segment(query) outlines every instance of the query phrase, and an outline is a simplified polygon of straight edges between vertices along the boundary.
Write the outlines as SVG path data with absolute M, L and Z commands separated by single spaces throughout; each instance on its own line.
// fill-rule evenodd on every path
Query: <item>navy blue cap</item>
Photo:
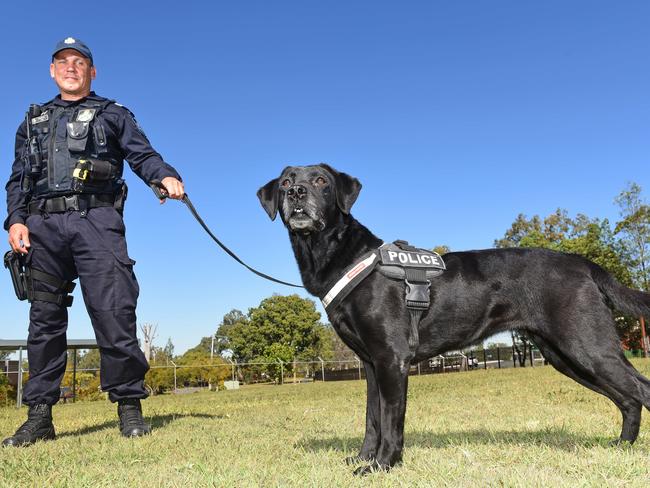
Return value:
M 80 40 L 72 37 L 68 37 L 61 41 L 58 42 L 52 55 L 53 58 L 59 52 L 66 49 L 72 49 L 77 51 L 85 57 L 90 59 L 92 65 L 93 59 L 92 54 L 90 50 L 87 45 Z

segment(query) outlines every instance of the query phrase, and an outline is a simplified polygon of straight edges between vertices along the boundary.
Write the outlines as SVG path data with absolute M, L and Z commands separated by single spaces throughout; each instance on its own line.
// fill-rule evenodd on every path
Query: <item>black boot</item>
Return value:
M 31 445 L 38 440 L 49 440 L 55 438 L 55 430 L 52 422 L 51 405 L 41 404 L 29 407 L 28 418 L 26 422 L 20 426 L 14 435 L 3 440 L 2 446 L 14 446 L 18 447 Z
M 120 430 L 122 435 L 126 437 L 137 437 L 149 434 L 150 432 L 150 426 L 146 424 L 142 415 L 142 411 L 141 404 L 139 399 L 125 399 L 118 401 L 118 414 L 120 422 Z

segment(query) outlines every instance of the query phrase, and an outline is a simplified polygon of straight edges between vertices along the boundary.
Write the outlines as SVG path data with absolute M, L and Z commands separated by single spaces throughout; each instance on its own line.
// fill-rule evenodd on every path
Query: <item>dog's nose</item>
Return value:
M 287 193 L 288 197 L 294 200 L 299 200 L 305 197 L 307 193 L 307 191 L 305 187 L 301 185 L 293 185 L 288 189 Z

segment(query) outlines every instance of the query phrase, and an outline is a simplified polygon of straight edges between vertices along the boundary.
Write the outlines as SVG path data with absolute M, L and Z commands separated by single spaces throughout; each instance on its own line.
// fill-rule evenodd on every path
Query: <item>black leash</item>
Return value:
M 255 274 L 265 279 L 281 284 L 292 287 L 300 288 L 304 288 L 303 286 L 294 284 L 277 279 L 258 271 L 245 263 L 216 237 L 205 223 L 196 210 L 186 193 L 182 199 L 182 202 L 186 205 L 190 212 L 211 238 L 230 256 L 239 263 Z M 168 194 L 160 182 L 156 180 L 151 182 L 150 186 L 157 198 L 163 200 L 168 198 Z

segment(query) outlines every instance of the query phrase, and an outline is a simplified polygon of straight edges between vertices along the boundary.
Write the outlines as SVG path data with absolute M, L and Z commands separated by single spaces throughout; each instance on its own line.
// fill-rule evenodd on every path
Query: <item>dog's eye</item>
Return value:
M 282 181 L 281 185 L 283 188 L 287 188 L 289 187 L 291 182 L 290 181 L 289 179 L 286 179 Z
M 327 180 L 324 177 L 320 176 L 316 178 L 315 183 L 316 186 L 321 186 L 327 184 Z

